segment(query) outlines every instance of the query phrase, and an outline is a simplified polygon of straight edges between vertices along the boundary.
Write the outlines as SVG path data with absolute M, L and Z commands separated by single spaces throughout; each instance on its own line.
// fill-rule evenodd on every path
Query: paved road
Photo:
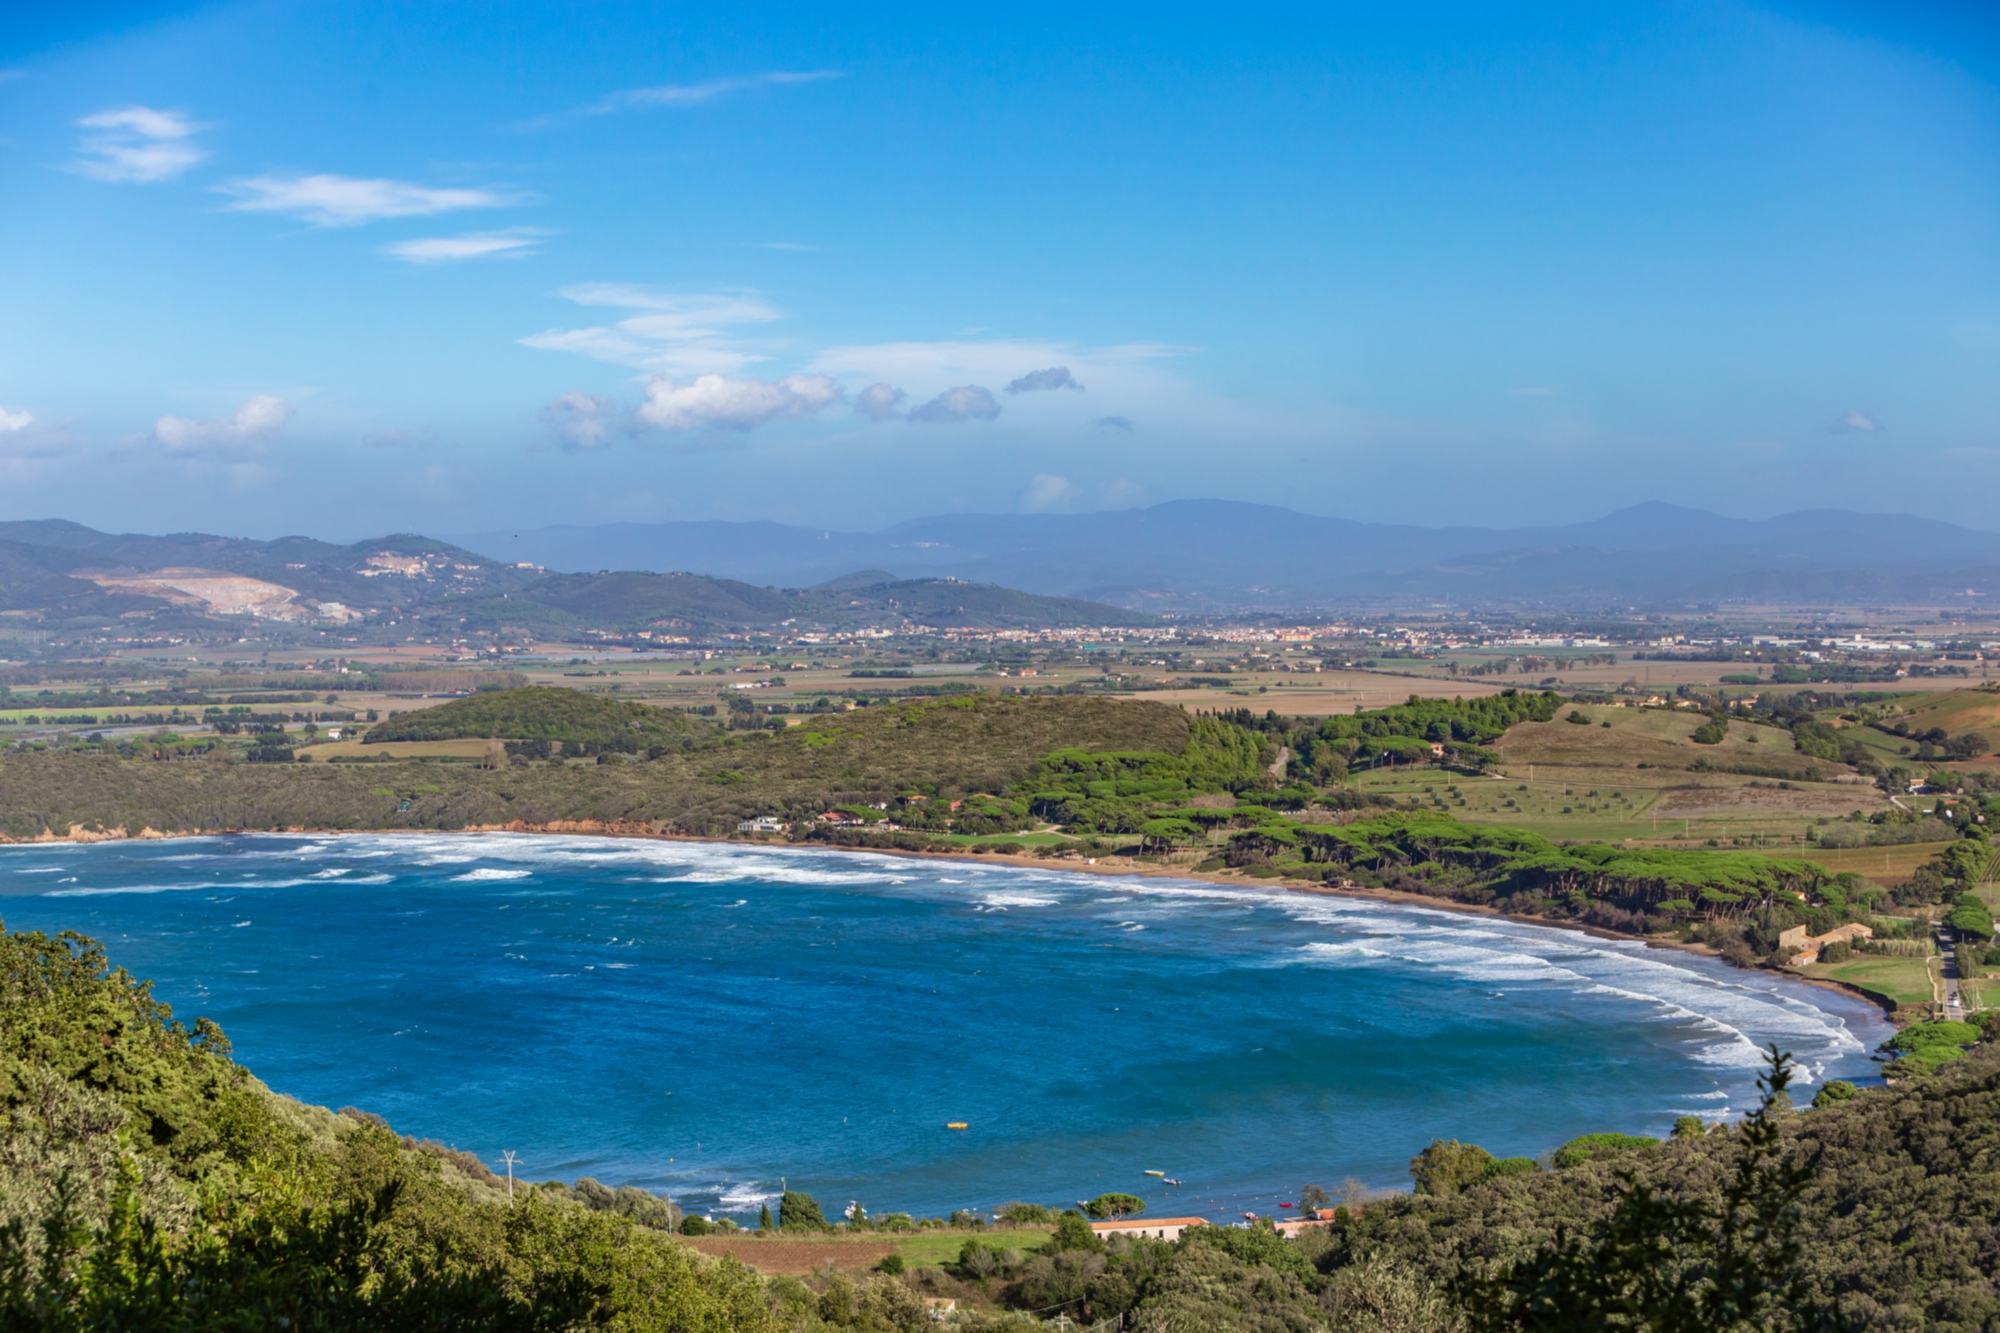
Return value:
M 1941 970 L 1943 978 L 1944 1000 L 1944 1017 L 1952 1019 L 1964 1019 L 1964 1008 L 1960 988 L 1955 947 L 1946 928 L 1939 926 L 1939 942 L 1942 954 Z

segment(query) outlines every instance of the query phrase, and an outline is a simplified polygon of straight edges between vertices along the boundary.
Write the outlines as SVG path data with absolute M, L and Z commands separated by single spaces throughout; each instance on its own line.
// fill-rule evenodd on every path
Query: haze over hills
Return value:
M 66 520 L 0 522 L 0 622 L 86 629 L 116 623 L 150 628 L 228 625 L 230 616 L 299 623 L 441 629 L 454 633 L 512 631 L 554 637 L 583 630 L 619 634 L 660 629 L 712 635 L 777 627 L 894 628 L 912 622 L 938 627 L 1045 628 L 1143 624 L 1151 617 L 1125 609 L 944 578 L 901 579 L 880 570 L 864 570 L 805 589 L 755 586 L 695 572 L 563 574 L 493 559 L 432 538 L 403 533 L 342 545 L 297 536 L 266 541 L 199 534 L 106 534 Z
M 622 523 L 472 534 L 454 540 L 503 560 L 529 560 L 556 570 L 690 569 L 754 583 L 807 585 L 864 566 L 905 577 L 952 577 L 1150 610 L 1206 612 L 1440 600 L 1461 605 L 1681 605 L 1716 602 L 1883 603 L 1971 602 L 2000 594 L 2000 535 L 1907 515 L 1815 510 L 1750 521 L 1661 503 L 1640 504 L 1585 523 L 1529 528 L 1424 527 L 1314 516 L 1274 506 L 1214 500 L 1185 500 L 1125 511 L 1067 515 L 960 514 L 914 519 L 870 534 L 756 522 Z

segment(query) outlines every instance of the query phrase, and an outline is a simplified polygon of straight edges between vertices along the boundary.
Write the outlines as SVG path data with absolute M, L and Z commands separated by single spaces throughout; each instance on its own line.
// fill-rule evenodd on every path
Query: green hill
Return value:
M 1001 791 L 1027 777 L 1050 751 L 1180 751 L 1190 742 L 1190 718 L 1178 708 L 1155 703 L 1082 696 L 1009 697 L 967 696 L 820 716 L 784 732 L 733 732 L 706 745 L 707 724 L 666 712 L 570 691 L 550 690 L 566 708 L 572 700 L 644 711 L 641 719 L 688 730 L 668 733 L 656 758 L 632 731 L 634 751 L 605 764 L 523 763 L 503 769 L 416 760 L 374 760 L 364 763 L 258 764 L 229 761 L 220 750 L 206 761 L 169 764 L 97 754 L 53 752 L 0 754 L 0 836 L 25 839 L 72 828 L 173 833 L 299 827 L 321 829 L 455 828 L 523 822 L 602 820 L 642 823 L 670 833 L 728 833 L 740 819 L 781 810 L 807 814 L 841 803 L 881 801 L 911 788 L 942 796 Z M 466 731 L 427 728 L 403 739 L 496 735 L 504 739 L 550 719 L 546 713 L 506 718 L 506 695 L 539 693 L 525 690 L 477 696 L 408 715 L 412 723 L 464 707 L 476 719 Z M 588 715 L 594 727 L 627 715 L 600 711 Z
M 629 752 L 660 745 L 676 745 L 715 734 L 715 727 L 692 722 L 680 714 L 636 702 L 616 700 L 575 690 L 541 686 L 494 691 L 393 717 L 369 729 L 363 743 L 434 741 L 467 738 L 490 738 L 588 743 Z

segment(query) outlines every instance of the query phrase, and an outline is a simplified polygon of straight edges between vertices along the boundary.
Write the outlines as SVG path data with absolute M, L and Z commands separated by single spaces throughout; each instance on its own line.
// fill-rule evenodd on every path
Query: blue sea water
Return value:
M 444 1140 L 494 1163 L 512 1148 L 525 1178 L 635 1183 L 712 1213 L 751 1214 L 786 1181 L 831 1205 L 936 1213 L 1020 1198 L 1063 1205 L 1113 1188 L 1143 1195 L 1154 1213 L 1268 1213 L 1305 1183 L 1407 1185 L 1407 1160 L 1435 1137 L 1477 1142 L 1498 1155 L 1538 1155 L 1585 1131 L 1664 1133 L 1677 1115 L 1738 1116 L 1752 1104 L 1764 1044 L 1798 1054 L 1811 1078 L 1867 1078 L 1887 1026 L 1871 1007 L 1838 994 L 1672 952 L 1465 914 L 1249 887 L 796 849 L 480 833 L 475 835 L 270 836 L 0 848 L 0 915 L 9 929 L 85 931 L 186 1018 L 220 1021 L 242 1060 L 273 1088 L 314 1103 L 374 1110 L 401 1132 Z

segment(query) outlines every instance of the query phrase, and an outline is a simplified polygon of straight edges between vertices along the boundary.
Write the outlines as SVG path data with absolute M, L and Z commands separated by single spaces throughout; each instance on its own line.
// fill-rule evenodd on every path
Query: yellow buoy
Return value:
M 953 1130 L 966 1130 L 968 1127 L 968 1122 L 948 1122 L 946 1128 Z

